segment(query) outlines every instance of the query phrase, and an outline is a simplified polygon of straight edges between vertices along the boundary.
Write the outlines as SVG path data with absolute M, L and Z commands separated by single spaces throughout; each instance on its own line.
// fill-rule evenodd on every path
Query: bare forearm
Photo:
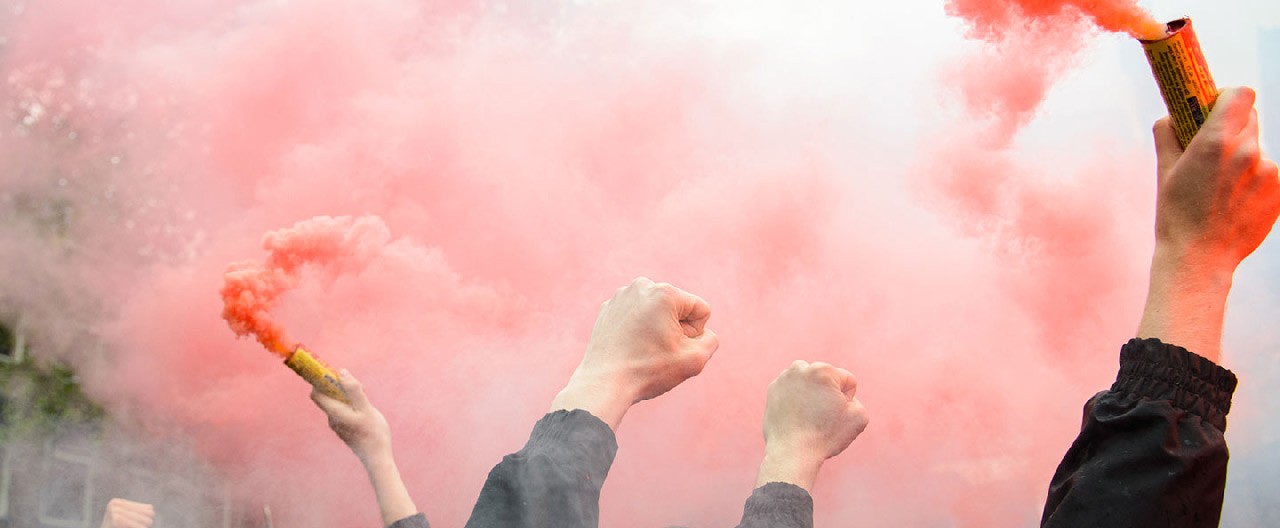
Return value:
M 1210 254 L 1158 245 L 1153 260 L 1148 297 L 1138 332 L 1139 338 L 1154 338 L 1184 347 L 1216 363 L 1220 363 L 1222 332 L 1226 300 L 1230 290 L 1234 266 L 1221 263 Z
M 365 462 L 366 469 L 380 508 L 384 526 L 416 514 L 418 510 L 402 480 L 394 459 L 389 450 L 382 454 L 370 456 Z
M 772 482 L 778 482 L 792 484 L 811 492 L 823 462 L 822 457 L 806 456 L 798 455 L 794 453 L 766 449 L 766 454 L 760 466 L 756 488 Z
M 633 403 L 632 399 L 625 394 L 619 388 L 621 384 L 595 380 L 584 380 L 575 376 L 553 401 L 551 412 L 562 410 L 570 411 L 578 409 L 584 410 L 607 424 L 612 430 L 617 431 L 623 418 Z

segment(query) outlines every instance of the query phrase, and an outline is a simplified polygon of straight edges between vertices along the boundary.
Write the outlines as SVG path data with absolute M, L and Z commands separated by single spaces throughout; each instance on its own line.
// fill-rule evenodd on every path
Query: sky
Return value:
M 668 281 L 709 300 L 722 347 L 701 376 L 631 411 L 618 433 L 620 450 L 602 498 L 602 526 L 728 525 L 737 521 L 763 447 L 760 422 L 766 384 L 794 359 L 824 360 L 853 371 L 873 423 L 846 453 L 826 464 L 814 493 L 818 525 L 1031 526 L 1037 522 L 1049 476 L 1077 430 L 1084 400 L 1111 384 L 1119 347 L 1135 330 L 1145 292 L 1155 185 L 1150 125 L 1164 110 L 1138 43 L 1071 15 L 1002 18 L 997 32 L 979 33 L 944 2 L 630 2 L 336 1 L 9 1 L 0 13 L 5 121 L 0 133 L 0 309 L 16 313 L 38 356 L 75 365 L 90 395 L 158 441 L 190 442 L 247 504 L 269 504 L 281 524 L 376 523 L 377 512 L 362 472 L 307 398 L 308 387 L 251 339 L 238 339 L 220 317 L 222 276 L 230 263 L 265 259 L 264 234 L 312 221 L 371 226 L 356 266 L 306 271 L 273 312 L 292 335 L 329 363 L 353 370 L 391 422 L 408 487 L 434 524 L 461 525 L 490 466 L 520 446 L 580 357 L 599 303 L 637 275 Z M 1227 434 L 1233 453 L 1223 526 L 1249 526 L 1275 515 L 1276 399 L 1280 252 L 1272 239 L 1241 267 L 1229 308 L 1224 363 L 1242 376 Z M 1280 91 L 1280 7 L 1266 1 L 1142 3 L 1160 20 L 1191 14 L 1218 84 L 1258 87 L 1264 127 L 1280 129 L 1273 107 Z M 1273 153 L 1279 135 L 1263 131 Z

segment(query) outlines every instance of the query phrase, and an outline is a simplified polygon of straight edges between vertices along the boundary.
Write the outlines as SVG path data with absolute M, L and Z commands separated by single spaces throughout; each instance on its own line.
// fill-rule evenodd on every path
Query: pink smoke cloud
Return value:
M 262 257 L 262 235 L 317 216 L 376 218 L 387 230 L 359 267 L 322 277 L 302 266 L 297 287 L 280 296 L 273 315 L 328 362 L 355 371 L 392 423 L 402 468 L 420 507 L 440 526 L 461 525 L 490 466 L 518 447 L 580 357 L 599 301 L 637 274 L 669 281 L 709 299 L 723 347 L 701 377 L 631 412 L 619 433 L 621 451 L 604 494 L 603 526 L 726 525 L 737 520 L 762 448 L 759 426 L 765 385 L 794 358 L 830 361 L 855 371 L 875 424 L 855 446 L 825 469 L 816 492 L 818 524 L 1012 526 L 1036 518 L 1052 468 L 1074 434 L 1082 400 L 1108 380 L 1115 351 L 1137 320 L 1149 211 L 1145 158 L 1092 143 L 1098 154 L 1052 153 L 1048 160 L 1017 152 L 1014 143 L 1079 45 L 1062 45 L 1056 25 L 1042 33 L 1000 32 L 1000 44 L 931 78 L 959 104 L 904 125 L 863 101 L 806 91 L 805 78 L 775 80 L 765 47 L 670 29 L 723 11 L 631 2 L 498 8 L 476 1 L 431 7 L 408 1 L 282 3 L 247 1 L 231 3 L 116 2 L 80 12 L 75 2 L 45 1 L 6 21 L 9 114 L 21 122 L 36 100 L 50 111 L 0 142 L 7 170 L 0 173 L 15 195 L 65 200 L 77 211 L 59 227 L 72 250 L 26 258 L 61 263 L 47 274 L 93 306 L 71 309 L 109 347 L 100 357 L 45 341 L 82 369 L 91 393 L 133 420 L 170 423 L 222 469 L 245 504 L 270 503 L 280 525 L 369 523 L 377 515 L 362 474 L 306 397 L 308 388 L 275 360 L 226 329 L 218 293 L 227 263 Z M 39 227 L 2 232 L 17 247 L 39 246 Z M 1018 24 L 1024 19 L 994 16 L 978 24 Z M 33 295 L 23 306 L 48 307 Z

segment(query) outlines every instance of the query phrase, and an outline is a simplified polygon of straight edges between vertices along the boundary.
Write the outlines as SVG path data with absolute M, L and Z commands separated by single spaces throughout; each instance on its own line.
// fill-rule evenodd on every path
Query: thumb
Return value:
M 1155 122 L 1153 130 L 1159 175 L 1167 174 L 1182 156 L 1184 151 L 1179 141 L 1170 117 L 1166 115 Z
M 856 377 L 852 373 L 845 369 L 836 367 L 835 372 L 840 391 L 846 398 L 853 399 L 858 385 Z
M 359 380 L 346 369 L 342 369 L 339 374 L 339 382 L 351 402 L 351 407 L 356 410 L 360 411 L 368 408 L 370 404 L 368 399 Z

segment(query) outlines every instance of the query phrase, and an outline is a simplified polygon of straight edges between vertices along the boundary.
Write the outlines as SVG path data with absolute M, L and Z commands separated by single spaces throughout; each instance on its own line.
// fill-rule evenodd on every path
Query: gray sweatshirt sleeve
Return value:
M 788 483 L 772 482 L 755 489 L 744 505 L 743 517 L 737 528 L 813 528 L 813 500 L 809 493 L 802 488 Z

